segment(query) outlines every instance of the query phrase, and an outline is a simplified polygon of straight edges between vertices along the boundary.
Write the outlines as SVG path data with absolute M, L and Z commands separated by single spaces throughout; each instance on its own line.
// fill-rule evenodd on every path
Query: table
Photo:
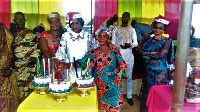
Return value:
M 148 112 L 171 112 L 172 96 L 172 87 L 171 87 L 168 85 L 154 85 L 156 86 L 152 86 L 152 88 L 151 88 L 147 99 L 147 103 L 146 103 L 149 109 Z M 200 112 L 200 104 L 192 103 L 188 103 L 184 101 L 184 106 L 183 104 L 182 112 Z
M 68 94 L 67 96 L 67 100 L 66 100 L 62 102 L 58 102 L 54 100 L 53 99 L 50 94 L 47 94 L 43 95 L 39 94 L 35 91 L 30 94 L 19 106 L 17 110 L 17 112 L 98 112 L 98 108 L 97 91 L 95 86 L 90 92 L 90 95 L 83 97 L 82 97 L 76 93 L 78 93 L 76 89 L 73 90 L 73 92 Z

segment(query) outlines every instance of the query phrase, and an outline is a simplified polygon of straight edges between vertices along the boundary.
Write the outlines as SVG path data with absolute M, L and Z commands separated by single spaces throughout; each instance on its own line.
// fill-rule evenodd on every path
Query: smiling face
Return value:
M 76 19 L 73 19 L 70 24 L 71 26 L 72 31 L 76 33 L 78 33 L 82 31 L 82 27 L 80 22 Z
M 155 23 L 154 25 L 153 23 L 152 29 L 155 35 L 162 35 L 164 31 L 165 27 L 164 24 L 160 23 Z
M 50 18 L 48 22 L 49 22 L 50 28 L 50 29 L 55 31 L 59 30 L 61 26 L 60 19 L 55 17 L 51 17 L 53 18 Z
M 97 41 L 98 41 L 100 46 L 107 45 L 107 43 L 109 39 L 109 35 L 105 32 L 100 32 L 98 36 Z

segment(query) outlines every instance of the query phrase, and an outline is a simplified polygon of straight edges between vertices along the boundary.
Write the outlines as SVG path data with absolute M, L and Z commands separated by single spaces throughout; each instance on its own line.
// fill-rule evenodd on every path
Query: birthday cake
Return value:
M 48 87 L 50 82 L 51 82 L 51 78 L 49 77 L 41 76 L 43 77 L 34 77 L 34 83 L 33 81 L 34 84 L 33 85 L 38 88 L 41 88 Z
M 81 77 L 77 79 L 75 84 L 77 84 L 75 85 L 79 88 L 90 88 L 94 86 L 95 85 L 94 81 L 94 77 L 85 78 Z
M 72 91 L 72 88 L 70 84 L 70 81 L 63 81 L 59 83 L 57 83 L 59 82 L 55 80 L 54 82 L 49 84 L 49 87 L 48 92 L 50 92 L 52 94 L 64 94 L 68 93 Z

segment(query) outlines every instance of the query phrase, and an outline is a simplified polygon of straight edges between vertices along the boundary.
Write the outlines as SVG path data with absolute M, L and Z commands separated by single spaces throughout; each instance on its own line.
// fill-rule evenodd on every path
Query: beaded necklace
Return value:
M 84 39 L 85 38 L 84 33 L 83 33 L 82 37 L 79 33 L 77 36 L 75 36 L 70 32 L 69 31 L 70 37 L 71 40 L 72 38 L 72 41 L 78 40 L 79 42 L 80 39 Z

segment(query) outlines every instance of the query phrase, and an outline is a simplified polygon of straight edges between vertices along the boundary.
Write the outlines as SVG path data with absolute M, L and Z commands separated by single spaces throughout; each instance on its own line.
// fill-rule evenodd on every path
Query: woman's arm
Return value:
M 167 39 L 165 42 L 165 44 L 163 48 L 161 48 L 158 52 L 152 53 L 151 51 L 151 54 L 147 57 L 154 59 L 159 59 L 167 57 L 167 53 L 168 54 L 171 43 L 171 40 Z
M 53 56 L 51 52 L 49 50 L 46 39 L 44 38 L 40 38 L 39 43 L 40 49 L 42 53 L 43 53 L 45 57 L 50 58 L 54 57 Z

